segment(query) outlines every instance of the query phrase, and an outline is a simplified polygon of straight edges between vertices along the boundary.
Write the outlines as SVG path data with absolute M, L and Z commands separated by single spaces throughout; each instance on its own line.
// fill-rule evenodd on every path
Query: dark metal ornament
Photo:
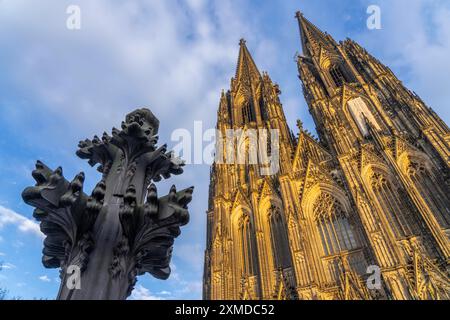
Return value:
M 180 227 L 188 223 L 189 217 L 187 205 L 192 199 L 193 187 L 177 192 L 173 185 L 168 195 L 158 198 L 156 185 L 152 183 L 171 176 L 181 174 L 184 163 L 171 152 L 167 152 L 167 145 L 156 148 L 159 120 L 147 109 L 139 109 L 127 115 L 119 130 L 113 127 L 111 136 L 104 133 L 101 139 L 96 136 L 91 140 L 87 139 L 79 143 L 79 148 L 76 154 L 93 166 L 98 165 L 97 169 L 102 173 L 102 179 L 96 186 L 90 196 L 83 192 L 84 173 L 80 173 L 70 182 L 65 179 L 61 167 L 53 171 L 40 161 L 36 162 L 36 168 L 32 173 L 37 185 L 25 189 L 22 194 L 24 201 L 35 208 L 33 216 L 40 222 L 41 230 L 45 235 L 42 263 L 47 268 L 61 268 L 61 286 L 57 298 L 64 300 L 89 299 L 126 299 L 131 293 L 136 282 L 136 277 L 147 272 L 160 279 L 167 279 L 170 274 L 169 264 L 171 259 L 174 240 L 180 233 Z M 79 270 L 79 289 L 70 285 L 76 275 L 72 270 Z

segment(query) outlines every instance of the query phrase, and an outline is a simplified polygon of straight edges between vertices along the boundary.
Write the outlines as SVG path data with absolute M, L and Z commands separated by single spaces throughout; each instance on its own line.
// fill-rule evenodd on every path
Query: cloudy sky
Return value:
M 450 117 L 450 62 L 450 2 L 443 0 L 298 0 L 294 1 L 192 0 L 186 1 L 164 0 L 129 1 L 115 0 L 38 0 L 0 0 L 0 260 L 4 263 L 0 275 L 0 287 L 8 288 L 11 296 L 27 298 L 54 298 L 59 287 L 57 270 L 45 270 L 40 263 L 43 237 L 32 217 L 32 208 L 22 203 L 20 192 L 33 182 L 30 174 L 37 158 L 53 168 L 63 165 L 65 177 L 71 178 L 80 171 L 86 172 L 86 190 L 90 191 L 99 179 L 99 174 L 74 155 L 78 141 L 119 125 L 126 113 L 143 106 L 149 107 L 161 121 L 160 142 L 166 142 L 173 147 L 178 141 L 171 141 L 171 133 L 180 127 L 192 131 L 195 121 L 202 121 L 203 129 L 214 128 L 220 92 L 229 87 L 229 82 L 235 71 L 239 39 L 244 37 L 260 70 L 268 71 L 274 81 L 278 82 L 283 93 L 281 97 L 290 126 L 295 130 L 296 119 L 301 118 L 310 131 L 315 131 L 300 90 L 294 57 L 301 49 L 295 12 L 300 9 L 313 22 L 339 40 L 349 37 L 359 42 L 394 71 L 409 88 L 415 91 L 449 123 Z M 132 299 L 196 299 L 201 297 L 201 285 L 209 172 L 208 165 L 188 165 L 183 175 L 170 180 L 180 188 L 195 185 L 194 199 L 191 205 L 191 220 L 175 243 L 172 277 L 165 282 L 147 276 L 140 277 Z M 370 30 L 366 27 L 367 7 L 373 3 L 381 8 L 382 30 Z M 81 30 L 70 30 L 66 28 L 67 7 L 77 4 L 81 10 Z M 159 191 L 168 190 L 168 183 L 160 183 Z

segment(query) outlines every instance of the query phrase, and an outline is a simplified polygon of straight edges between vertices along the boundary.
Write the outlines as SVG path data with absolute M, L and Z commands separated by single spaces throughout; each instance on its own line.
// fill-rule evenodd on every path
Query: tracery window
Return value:
M 264 103 L 264 100 L 261 98 L 259 101 L 259 103 L 260 113 L 263 120 L 267 120 L 268 119 L 267 110 L 267 109 Z
M 353 250 L 359 247 L 359 241 L 358 241 L 352 226 L 350 224 L 347 213 L 343 209 L 341 203 L 334 197 L 327 193 L 322 193 L 315 202 L 314 211 L 314 217 L 320 236 L 325 255 L 333 255 L 343 251 Z
M 381 173 L 375 172 L 370 176 L 371 187 L 394 233 L 398 237 L 405 237 L 419 233 L 418 232 L 418 224 L 411 212 L 409 207 L 399 199 L 405 194 L 398 188 L 394 187 L 390 181 L 385 178 Z
M 369 132 L 367 127 L 366 120 L 368 120 L 373 127 L 377 130 L 381 130 L 381 129 L 376 120 L 365 101 L 361 97 L 357 97 L 348 101 L 347 104 L 350 112 L 360 131 L 363 136 L 366 136 Z
M 346 81 L 344 74 L 343 75 L 342 71 L 339 66 L 335 66 L 330 69 L 330 74 L 334 82 L 337 87 L 341 87 Z
M 272 246 L 272 250 L 275 263 L 277 268 L 284 268 L 290 265 L 290 257 L 289 242 L 285 225 L 281 214 L 278 208 L 272 207 L 268 217 L 270 229 L 271 242 Z
M 256 246 L 254 236 L 254 232 L 251 220 L 249 214 L 243 214 L 239 220 L 239 224 L 238 228 L 239 234 L 239 239 L 241 246 L 240 252 L 242 253 L 243 270 L 245 274 L 250 275 L 256 275 L 257 273 L 256 269 L 257 265 L 256 258 Z
M 214 263 L 217 266 L 221 266 L 222 262 L 222 257 L 220 241 L 216 240 L 214 242 L 212 254 Z
M 242 108 L 242 121 L 244 124 L 247 123 L 256 121 L 252 106 L 252 104 L 250 103 L 246 103 Z
M 407 173 L 423 198 L 429 206 L 442 228 L 450 228 L 450 200 L 448 196 L 448 191 L 443 193 L 442 188 L 447 188 L 446 184 L 442 181 L 438 181 L 437 177 L 431 174 L 429 170 L 422 164 L 411 162 L 407 169 Z

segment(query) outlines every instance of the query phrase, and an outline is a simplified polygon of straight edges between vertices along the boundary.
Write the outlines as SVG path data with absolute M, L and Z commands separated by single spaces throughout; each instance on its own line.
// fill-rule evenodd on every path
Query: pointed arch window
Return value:
M 244 124 L 247 123 L 256 121 L 255 115 L 254 112 L 253 103 L 249 102 L 250 103 L 245 103 L 242 108 L 242 121 Z
M 261 97 L 259 101 L 259 105 L 260 111 L 261 116 L 264 121 L 268 119 L 267 111 L 264 101 L 265 100 Z
M 279 209 L 275 207 L 272 207 L 268 217 L 270 229 L 271 242 L 272 246 L 273 257 L 277 268 L 287 268 L 290 264 L 290 257 L 289 242 L 286 228 L 285 223 Z
M 336 86 L 337 87 L 341 87 L 346 81 L 346 79 L 340 67 L 341 66 L 335 66 L 331 67 L 329 72 Z
M 222 262 L 222 257 L 220 239 L 219 241 L 217 237 L 213 244 L 212 253 L 214 264 L 216 266 L 221 266 Z
M 439 179 L 434 175 L 422 164 L 415 162 L 410 162 L 410 163 L 407 169 L 407 173 L 410 178 L 417 188 L 419 192 L 426 202 L 434 214 L 439 223 L 442 228 L 446 229 L 450 227 L 450 200 L 448 196 L 448 191 L 443 193 L 442 189 L 447 187 L 443 181 L 438 181 Z
M 357 97 L 348 101 L 347 104 L 351 115 L 356 123 L 358 128 L 363 136 L 367 136 L 369 132 L 366 121 L 367 121 L 377 130 L 381 130 L 381 129 L 373 114 L 366 103 L 361 97 Z
M 241 245 L 241 249 L 240 251 L 242 255 L 241 257 L 243 265 L 243 270 L 244 274 L 249 275 L 257 275 L 256 249 L 256 245 L 254 237 L 255 236 L 251 220 L 249 214 L 243 214 L 239 221 L 239 240 Z
M 396 237 L 407 237 L 419 233 L 418 227 L 418 223 L 412 214 L 408 205 L 400 199 L 406 199 L 406 195 L 398 188 L 397 188 L 382 174 L 378 172 L 373 172 L 370 178 L 371 187 L 376 197 L 378 202 L 386 217 Z
M 350 223 L 347 214 L 343 209 L 341 203 L 335 198 L 329 194 L 325 193 L 322 193 L 315 202 L 314 215 L 317 228 L 319 232 L 323 248 L 325 255 L 333 255 L 342 251 L 346 251 L 356 249 L 360 247 L 360 245 L 353 228 Z

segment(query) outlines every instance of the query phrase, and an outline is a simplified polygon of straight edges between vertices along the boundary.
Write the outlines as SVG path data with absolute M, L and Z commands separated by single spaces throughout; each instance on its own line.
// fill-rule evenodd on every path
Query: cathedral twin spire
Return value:
M 222 93 L 218 116 L 218 128 L 223 131 L 230 129 L 276 129 L 280 132 L 279 155 L 280 171 L 270 177 L 259 174 L 253 165 L 214 164 L 211 173 L 207 228 L 207 246 L 205 254 L 204 298 L 212 299 L 450 299 L 450 201 L 449 197 L 450 175 L 450 131 L 447 125 L 414 94 L 404 87 L 391 71 L 351 39 L 338 44 L 331 36 L 323 32 L 301 14 L 297 13 L 304 53 L 297 62 L 306 101 L 320 139 L 315 141 L 298 122 L 300 133 L 296 139 L 289 130 L 279 97 L 280 91 L 266 73 L 260 73 L 246 45 L 241 39 L 236 72 L 229 91 Z M 378 288 L 370 288 L 367 283 L 368 270 L 378 270 L 382 276 Z

